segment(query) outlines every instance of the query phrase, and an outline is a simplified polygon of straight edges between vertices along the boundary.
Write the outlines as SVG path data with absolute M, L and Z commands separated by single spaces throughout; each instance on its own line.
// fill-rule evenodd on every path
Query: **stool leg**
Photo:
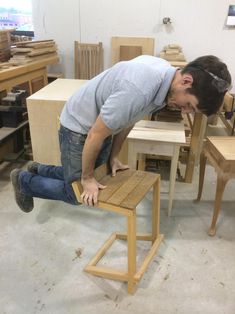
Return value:
M 207 158 L 204 153 L 203 151 L 200 156 L 200 167 L 199 178 L 199 182 L 198 193 L 196 201 L 200 201 L 202 193 L 203 185 L 204 181 L 205 169 Z
M 214 212 L 211 225 L 209 230 L 208 233 L 210 236 L 214 236 L 216 232 L 216 228 L 215 227 L 217 220 L 221 207 L 221 202 L 224 190 L 227 182 L 228 182 L 228 178 L 224 178 L 223 176 L 219 175 L 218 174 L 217 179 L 216 195 L 215 199 Z
M 135 292 L 135 287 L 136 285 L 134 281 L 134 276 L 136 272 L 136 210 L 131 210 L 129 215 L 127 219 L 128 219 L 127 233 L 128 249 L 128 292 L 132 294 Z

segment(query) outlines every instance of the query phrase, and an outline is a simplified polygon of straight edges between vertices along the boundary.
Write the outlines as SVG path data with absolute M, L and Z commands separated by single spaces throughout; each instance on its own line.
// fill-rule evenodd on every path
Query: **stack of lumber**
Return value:
M 12 58 L 8 61 L 14 65 L 18 65 L 25 64 L 30 62 L 39 60 L 57 55 L 57 48 L 55 42 L 52 40 L 44 40 L 40 41 L 28 41 L 15 43 L 15 47 L 14 45 L 11 49 Z
M 10 59 L 10 44 L 11 46 L 10 39 L 10 32 L 14 30 L 0 30 L 0 62 L 4 62 Z
M 11 44 L 13 45 L 17 42 L 28 41 L 32 41 L 33 39 L 33 37 L 26 36 L 22 35 L 15 35 L 11 34 Z
M 160 54 L 160 57 L 168 61 L 186 61 L 186 60 L 182 51 L 182 47 L 176 44 L 170 44 L 166 46 L 165 46 Z

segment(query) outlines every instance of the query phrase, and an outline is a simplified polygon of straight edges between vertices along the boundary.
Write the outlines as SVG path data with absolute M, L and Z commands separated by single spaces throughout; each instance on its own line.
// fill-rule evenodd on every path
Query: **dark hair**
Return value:
M 188 92 L 196 96 L 199 102 L 198 107 L 199 110 L 208 116 L 217 113 L 222 104 L 225 93 L 227 92 L 231 84 L 231 76 L 227 68 L 226 64 L 222 62 L 219 58 L 211 55 L 206 56 L 202 56 L 187 64 L 187 66 L 181 70 L 181 74 L 188 73 L 192 75 L 193 79 L 192 87 L 187 89 Z

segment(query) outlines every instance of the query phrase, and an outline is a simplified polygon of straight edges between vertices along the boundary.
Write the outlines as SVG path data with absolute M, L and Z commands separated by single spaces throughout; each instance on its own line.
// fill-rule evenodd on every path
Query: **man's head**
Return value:
M 175 107 L 180 109 L 185 113 L 194 111 L 198 111 L 202 112 L 208 116 L 217 112 L 222 104 L 224 96 L 231 84 L 231 77 L 226 65 L 217 58 L 216 56 L 206 56 L 200 57 L 190 63 L 183 69 L 181 71 L 177 71 L 170 88 L 167 98 L 167 104 L 171 107 Z

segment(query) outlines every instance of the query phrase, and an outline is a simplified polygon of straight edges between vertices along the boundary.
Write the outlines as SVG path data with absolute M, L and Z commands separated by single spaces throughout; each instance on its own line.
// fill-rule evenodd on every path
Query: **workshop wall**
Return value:
M 111 65 L 111 36 L 118 36 L 155 37 L 155 52 L 157 56 L 164 46 L 170 43 L 176 43 L 182 46 L 187 62 L 201 55 L 212 54 L 216 55 L 228 64 L 229 68 L 234 80 L 235 80 L 235 61 L 233 57 L 235 49 L 235 28 L 229 29 L 224 26 L 228 12 L 229 0 L 197 0 L 183 0 L 179 1 L 171 0 L 98 0 L 69 0 L 65 1 L 49 0 L 33 0 L 33 9 L 36 39 L 49 39 L 53 38 L 57 42 L 61 59 L 61 69 L 67 78 L 73 78 L 73 44 L 74 40 L 78 40 L 82 42 L 103 42 L 105 63 L 104 62 L 105 69 Z M 164 17 L 170 17 L 172 24 L 164 25 L 162 21 Z

